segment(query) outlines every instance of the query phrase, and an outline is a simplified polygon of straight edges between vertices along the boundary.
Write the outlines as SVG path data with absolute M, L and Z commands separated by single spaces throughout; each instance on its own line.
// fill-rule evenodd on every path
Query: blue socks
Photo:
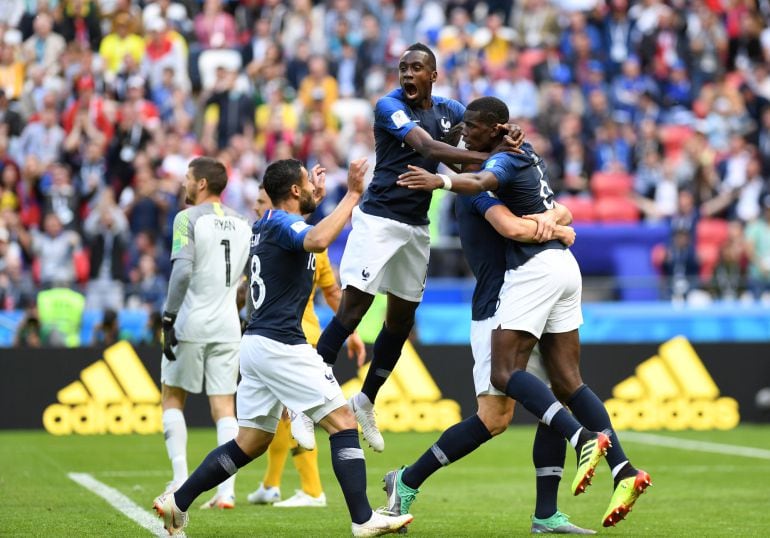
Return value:
M 546 384 L 535 376 L 523 370 L 515 370 L 511 376 L 506 387 L 506 394 L 520 403 L 540 420 L 557 431 L 575 447 L 586 439 L 588 435 L 577 420 L 558 401 Z
M 566 443 L 562 436 L 552 428 L 540 422 L 536 431 L 533 447 L 532 458 L 536 475 L 536 498 L 535 517 L 539 519 L 547 519 L 555 514 L 558 506 L 557 501 L 558 489 L 562 475 L 566 454 Z
M 337 432 L 329 437 L 333 470 L 342 490 L 353 523 L 360 524 L 369 520 L 373 514 L 366 493 L 366 467 L 364 453 L 360 446 L 358 432 L 355 428 Z
M 253 459 L 242 451 L 235 441 L 231 440 L 211 451 L 185 482 L 174 494 L 175 503 L 180 510 L 187 511 L 192 502 L 202 493 L 213 488 L 237 472 L 238 469 L 248 464 Z
M 610 418 L 603 403 L 587 385 L 583 384 L 570 397 L 567 404 L 575 416 L 589 429 L 595 431 L 604 431 L 609 434 L 612 445 L 607 451 L 606 460 L 613 472 L 613 477 L 617 480 L 635 475 L 637 471 L 628 461 L 620 442 L 612 426 Z
M 373 346 L 373 358 L 362 387 L 361 391 L 368 397 L 370 402 L 374 403 L 378 392 L 381 387 L 385 382 L 395 366 L 400 356 L 404 344 L 409 334 L 398 334 L 390 331 L 384 324 Z
M 322 333 L 317 343 L 316 349 L 326 363 L 330 365 L 334 365 L 337 359 L 339 351 L 345 341 L 352 333 L 354 329 L 347 329 L 335 316 Z
M 430 447 L 415 463 L 404 469 L 401 478 L 404 484 L 414 489 L 418 489 L 421 484 L 431 475 L 443 466 L 460 459 L 473 451 L 485 442 L 493 437 L 478 416 L 474 415 L 456 424 L 445 430 L 435 444 Z

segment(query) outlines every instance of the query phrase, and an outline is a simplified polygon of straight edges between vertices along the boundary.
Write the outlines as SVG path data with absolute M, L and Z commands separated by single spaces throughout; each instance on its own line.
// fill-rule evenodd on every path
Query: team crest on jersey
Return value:
M 443 116 L 440 120 L 440 124 L 444 134 L 448 133 L 451 127 L 451 123 L 449 119 Z
M 253 248 L 259 243 L 260 234 L 252 234 L 250 242 L 250 247 Z

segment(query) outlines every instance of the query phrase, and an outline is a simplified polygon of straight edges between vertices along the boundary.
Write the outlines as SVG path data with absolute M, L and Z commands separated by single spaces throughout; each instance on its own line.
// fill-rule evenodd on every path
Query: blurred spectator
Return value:
M 192 22 L 189 17 L 187 9 L 183 3 L 179 3 L 168 0 L 157 0 L 145 4 L 142 14 L 142 17 L 145 28 L 149 28 L 154 23 L 158 21 L 167 21 L 174 29 L 183 34 L 190 34 L 192 30 Z
M 115 203 L 110 190 L 104 192 L 97 206 L 85 220 L 84 232 L 90 252 L 89 264 L 90 270 L 86 293 L 86 308 L 95 310 L 110 309 L 119 310 L 123 307 L 124 293 L 124 284 L 128 279 L 125 267 L 128 238 L 128 224 L 125 216 Z
M 96 93 L 96 84 L 94 78 L 90 75 L 83 75 L 76 82 L 77 98 L 65 112 L 62 118 L 62 125 L 67 133 L 71 132 L 74 128 L 79 128 L 83 134 L 98 140 L 90 129 L 94 128 L 101 132 L 103 136 L 100 143 L 108 144 L 113 136 L 114 128 L 112 122 L 104 110 L 107 106 L 104 99 Z
M 720 249 L 719 258 L 711 280 L 711 294 L 716 298 L 727 300 L 737 300 L 746 288 L 746 268 L 747 256 L 743 228 L 740 222 L 730 222 L 728 229 L 728 238 Z
M 144 254 L 139 259 L 137 270 L 131 272 L 132 280 L 128 288 L 127 297 L 127 304 L 132 308 L 141 308 L 145 309 L 149 312 L 162 312 L 163 306 L 167 290 L 167 281 L 165 277 L 158 272 L 154 258 L 148 254 Z
M 187 72 L 188 50 L 183 37 L 168 29 L 166 22 L 161 18 L 146 20 L 145 24 L 147 33 L 145 40 L 145 54 L 141 64 L 141 72 L 148 80 L 151 91 L 154 91 L 165 84 L 169 84 L 165 79 L 165 71 L 170 70 L 171 80 L 173 87 L 189 90 L 190 82 Z M 149 7 L 157 4 L 150 4 Z
M 59 58 L 67 46 L 63 37 L 53 31 L 53 27 L 54 19 L 47 13 L 39 13 L 34 19 L 33 28 L 34 34 L 25 41 L 22 48 L 25 61 L 29 63 L 41 65 L 45 70 L 48 76 L 54 76 L 60 73 L 61 65 L 60 67 Z
M 242 134 L 253 136 L 254 118 L 254 109 L 252 101 L 236 86 L 237 72 L 230 70 L 222 69 L 218 71 L 218 79 L 212 95 L 205 101 L 205 111 L 203 139 L 204 144 L 210 149 L 226 146 L 233 135 Z
M 42 340 L 48 345 L 57 346 L 76 347 L 80 345 L 80 329 L 85 301 L 84 297 L 79 293 L 71 289 L 65 288 L 54 288 L 39 292 L 37 299 L 37 310 L 40 322 Z
M 136 175 L 136 159 L 138 154 L 145 150 L 151 138 L 151 134 L 143 125 L 137 109 L 129 104 L 125 104 L 120 110 L 120 120 L 107 152 L 107 158 L 108 176 L 122 187 L 128 184 Z
M 104 347 L 108 347 L 118 342 L 120 339 L 118 319 L 116 311 L 110 308 L 106 308 L 103 312 L 102 321 L 94 327 L 91 345 Z
M 237 34 L 233 16 L 222 10 L 222 4 L 220 0 L 204 0 L 202 11 L 194 18 L 194 30 L 197 44 L 204 49 L 213 48 L 234 48 L 237 43 Z
M 159 268 L 159 273 L 165 278 L 170 277 L 171 265 L 168 249 L 157 239 L 157 235 L 154 230 L 147 230 L 135 234 L 134 240 L 129 249 L 128 258 L 129 276 L 130 282 L 135 282 L 139 280 L 138 268 L 141 257 L 148 254 L 155 262 L 156 267 Z
M 73 184 L 70 167 L 64 164 L 56 164 L 51 166 L 43 180 L 49 179 L 50 185 L 41 187 L 42 195 L 42 209 L 44 218 L 50 213 L 56 214 L 61 225 L 66 230 L 79 230 L 82 224 L 78 217 L 80 201 L 79 193 Z
M 755 298 L 759 300 L 765 292 L 770 291 L 770 194 L 765 194 L 762 199 L 763 211 L 763 218 L 755 220 L 746 227 L 746 242 L 749 264 L 749 286 Z
M 33 229 L 32 234 L 31 249 L 39 262 L 39 281 L 44 288 L 60 286 L 67 287 L 73 287 L 76 280 L 75 265 L 75 254 L 81 247 L 81 239 L 77 233 L 63 228 L 60 218 L 56 212 L 50 212 L 45 216 L 43 224 L 43 233 Z
M 98 14 L 98 7 L 95 1 L 91 0 L 66 0 L 64 3 L 63 16 L 59 25 L 62 36 L 68 43 L 73 42 L 77 43 L 82 46 L 87 47 L 94 51 L 98 51 L 102 37 L 101 29 Z
M 298 99 L 305 109 L 313 108 L 314 101 L 320 101 L 322 105 L 322 111 L 327 114 L 331 109 L 332 105 L 338 98 L 338 83 L 328 72 L 328 65 L 323 56 L 317 55 L 310 58 L 308 66 L 309 71 L 307 76 L 300 85 L 298 93 Z
M 123 69 L 126 56 L 131 56 L 135 62 L 140 62 L 145 52 L 145 42 L 132 28 L 135 24 L 130 14 L 125 12 L 119 12 L 113 19 L 111 32 L 102 39 L 99 49 L 100 56 L 104 59 L 106 75 L 113 77 Z
M 43 334 L 41 324 L 38 316 L 36 307 L 33 305 L 26 309 L 25 315 L 21 322 L 17 328 L 15 333 L 13 346 L 17 348 L 39 348 L 46 344 L 43 338 Z
M 17 137 L 21 134 L 23 126 L 23 118 L 18 112 L 10 107 L 9 99 L 4 90 L 0 87 L 0 125 L 4 130 L 4 135 L 10 138 Z M 2 75 L 0 75 L 0 80 L 2 80 Z
M 163 220 L 164 212 L 169 209 L 168 200 L 160 189 L 159 181 L 154 177 L 152 171 L 147 166 L 137 169 L 132 186 L 125 188 L 121 195 L 120 204 L 128 219 L 131 232 L 135 234 L 145 231 L 151 231 L 156 232 L 163 229 Z
M 512 25 L 516 31 L 520 45 L 525 48 L 536 49 L 546 47 L 557 44 L 560 31 L 558 20 L 558 14 L 551 3 L 546 0 L 525 0 L 520 3 L 516 2 L 516 8 L 513 14 L 513 21 Z
M 25 162 L 30 155 L 38 159 L 43 167 L 47 166 L 59 159 L 62 145 L 65 137 L 65 131 L 58 123 L 58 114 L 53 108 L 45 108 L 40 113 L 40 121 L 28 124 L 22 132 L 18 145 L 18 162 Z
M 680 301 L 686 299 L 688 293 L 698 287 L 699 264 L 695 252 L 692 236 L 687 228 L 674 228 L 671 244 L 667 247 L 663 263 L 663 270 L 668 279 L 668 296 L 675 300 Z

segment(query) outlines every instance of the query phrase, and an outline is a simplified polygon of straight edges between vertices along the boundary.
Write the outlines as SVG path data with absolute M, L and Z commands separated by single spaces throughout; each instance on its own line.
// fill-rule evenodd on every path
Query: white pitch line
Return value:
M 114 508 L 136 523 L 156 536 L 168 536 L 168 532 L 164 529 L 160 520 L 143 509 L 126 496 L 117 490 L 101 482 L 88 473 L 68 473 L 68 477 L 72 480 L 105 500 Z
M 731 455 L 770 460 L 770 450 L 712 442 L 691 440 L 646 433 L 625 431 L 621 433 L 622 439 L 649 445 L 670 447 L 679 449 Z

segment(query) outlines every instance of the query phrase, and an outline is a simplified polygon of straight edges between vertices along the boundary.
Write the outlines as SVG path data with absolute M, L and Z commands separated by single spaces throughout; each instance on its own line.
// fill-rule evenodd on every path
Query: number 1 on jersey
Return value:
M 226 283 L 226 287 L 229 288 L 231 284 L 231 271 L 230 248 L 230 239 L 223 239 L 220 244 L 224 246 L 225 262 Z

